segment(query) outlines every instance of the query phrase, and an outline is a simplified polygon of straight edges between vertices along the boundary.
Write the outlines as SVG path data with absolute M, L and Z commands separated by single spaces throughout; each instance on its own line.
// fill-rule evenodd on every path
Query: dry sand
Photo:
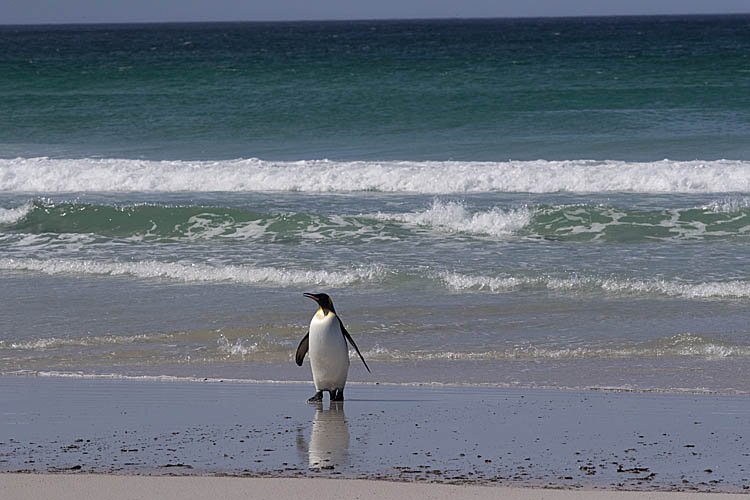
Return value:
M 302 498 L 312 500 L 344 500 L 381 498 L 439 500 L 459 499 L 550 500 L 621 500 L 708 500 L 714 498 L 720 500 L 747 499 L 748 495 L 674 492 L 643 492 L 562 490 L 492 486 L 425 484 L 383 481 L 318 479 L 203 477 L 156 477 L 78 474 L 1 474 L 0 479 L 0 497 L 4 500 L 94 500 L 185 500 L 218 498 L 222 500 L 257 499 L 277 500 Z

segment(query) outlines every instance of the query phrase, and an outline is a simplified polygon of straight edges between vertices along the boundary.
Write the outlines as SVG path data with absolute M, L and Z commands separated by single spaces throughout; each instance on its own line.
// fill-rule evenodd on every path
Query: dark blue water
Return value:
M 126 25 L 0 27 L 0 155 L 194 159 L 260 158 L 267 159 L 537 160 L 574 159 L 633 160 L 747 159 L 750 149 L 750 16 L 714 16 L 710 17 L 631 17 L 565 19 Z

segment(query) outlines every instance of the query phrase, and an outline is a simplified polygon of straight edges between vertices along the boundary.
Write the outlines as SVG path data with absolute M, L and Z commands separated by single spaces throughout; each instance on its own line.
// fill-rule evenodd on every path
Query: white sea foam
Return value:
M 29 201 L 19 207 L 6 209 L 7 208 L 0 208 L 0 224 L 11 224 L 16 222 L 24 217 L 31 211 L 33 207 L 33 203 Z
M 470 233 L 475 234 L 484 234 L 492 236 L 506 236 L 521 229 L 529 223 L 533 213 L 525 208 L 510 210 L 504 210 L 497 208 L 488 211 L 470 212 L 463 204 L 455 202 L 442 202 L 436 199 L 430 208 L 424 211 L 401 214 L 376 214 L 375 218 L 383 220 L 393 220 L 415 225 L 428 226 L 441 231 Z
M 255 361 L 259 360 L 284 362 L 293 360 L 296 343 L 288 340 L 275 338 L 270 332 L 267 331 L 255 339 L 242 337 L 233 339 L 227 338 L 222 332 L 216 341 L 217 349 L 222 358 L 229 360 L 238 358 L 244 360 Z
M 531 344 L 513 346 L 508 348 L 483 351 L 449 351 L 403 350 L 377 345 L 363 353 L 368 359 L 384 361 L 448 361 L 452 360 L 465 361 L 498 360 L 560 359 L 605 358 L 680 357 L 697 357 L 706 359 L 741 358 L 750 357 L 750 346 L 719 341 L 698 335 L 688 333 L 631 345 L 558 347 L 542 347 Z
M 246 284 L 270 284 L 286 286 L 309 284 L 332 286 L 341 286 L 350 285 L 356 282 L 377 280 L 384 274 L 384 270 L 376 266 L 355 268 L 349 271 L 301 270 L 282 269 L 271 267 L 260 267 L 229 265 L 218 266 L 190 263 L 169 263 L 154 261 L 122 262 L 101 262 L 89 260 L 57 259 L 1 258 L 0 263 L 0 270 L 35 271 L 53 275 L 62 274 L 128 276 L 147 279 L 152 278 L 168 279 L 186 282 L 230 282 Z
M 728 197 L 719 200 L 715 200 L 708 204 L 702 207 L 704 210 L 713 212 L 724 213 L 731 213 L 750 208 L 750 198 L 746 197 L 737 198 L 735 197 Z
M 260 349 L 260 342 L 252 342 L 239 338 L 233 343 L 223 335 L 220 335 L 217 341 L 217 346 L 220 351 L 226 354 L 227 357 L 239 357 L 244 358 L 246 356 L 256 352 Z
M 240 240 L 261 238 L 264 234 L 265 228 L 261 222 L 257 221 L 238 223 L 231 219 L 227 220 L 215 214 L 206 213 L 196 215 L 189 218 L 185 227 L 184 238 L 195 240 L 202 240 L 224 238 Z
M 477 290 L 495 292 L 504 292 L 523 288 L 562 291 L 604 291 L 612 293 L 655 295 L 700 299 L 719 298 L 750 298 L 750 281 L 739 281 L 688 283 L 682 281 L 621 279 L 592 277 L 572 277 L 562 278 L 547 276 L 532 277 L 516 276 L 495 277 L 485 276 L 475 276 L 458 273 L 445 272 L 438 274 L 439 278 L 447 287 L 456 291 Z
M 223 161 L 158 161 L 115 159 L 53 159 L 43 158 L 0 159 L 0 192 L 128 192 L 285 191 L 330 192 L 365 191 L 435 193 L 504 192 L 639 192 L 652 193 L 750 192 L 750 161 L 719 160 L 709 161 L 677 161 L 665 160 L 654 162 L 595 161 L 587 160 L 553 161 L 462 162 L 366 161 L 345 162 L 322 160 L 275 162 L 256 159 L 242 159 Z
M 54 337 L 12 341 L 0 341 L 0 348 L 5 348 L 17 350 L 29 350 L 34 351 L 52 349 L 63 347 L 88 347 L 118 345 L 126 345 L 138 343 L 158 342 L 171 341 L 175 339 L 175 334 L 165 333 L 160 333 L 156 334 L 142 334 L 130 336 L 116 335 L 75 337 L 71 338 L 62 338 Z

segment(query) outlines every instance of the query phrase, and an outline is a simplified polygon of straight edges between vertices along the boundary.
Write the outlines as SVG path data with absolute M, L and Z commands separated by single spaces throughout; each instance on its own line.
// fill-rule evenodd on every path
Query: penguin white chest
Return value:
M 309 329 L 309 354 L 314 382 L 317 391 L 326 391 L 338 389 L 343 389 L 346 382 L 349 365 L 348 347 L 340 326 L 340 322 L 334 313 L 330 311 L 326 314 L 320 309 L 312 318 Z

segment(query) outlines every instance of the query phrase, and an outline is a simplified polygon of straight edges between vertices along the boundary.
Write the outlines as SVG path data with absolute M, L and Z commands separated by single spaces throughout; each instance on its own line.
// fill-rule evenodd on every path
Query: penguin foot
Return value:
M 310 397 L 307 401 L 309 403 L 323 402 L 323 392 L 321 391 L 317 391 L 314 396 Z
M 344 401 L 344 393 L 343 388 L 341 389 L 335 389 L 332 391 L 330 391 L 331 401 Z

